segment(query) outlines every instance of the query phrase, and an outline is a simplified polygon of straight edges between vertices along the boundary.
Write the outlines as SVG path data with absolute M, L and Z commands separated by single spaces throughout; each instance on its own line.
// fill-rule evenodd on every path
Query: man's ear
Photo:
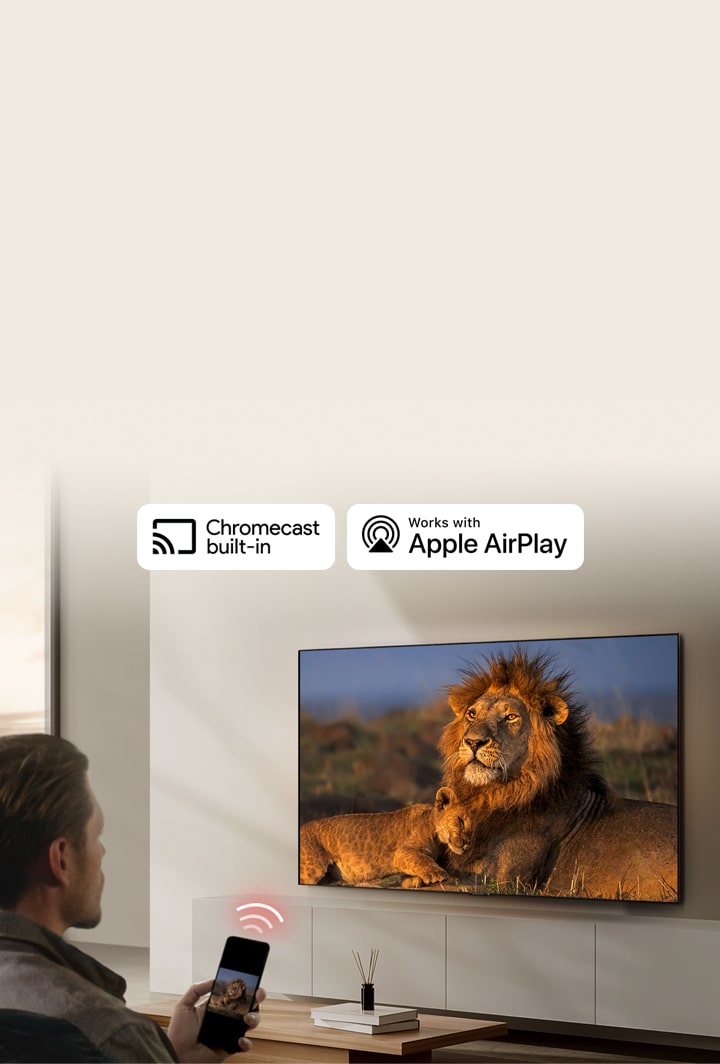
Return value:
M 52 877 L 59 883 L 66 883 L 70 868 L 70 844 L 67 838 L 62 837 L 52 841 L 48 849 L 48 866 Z

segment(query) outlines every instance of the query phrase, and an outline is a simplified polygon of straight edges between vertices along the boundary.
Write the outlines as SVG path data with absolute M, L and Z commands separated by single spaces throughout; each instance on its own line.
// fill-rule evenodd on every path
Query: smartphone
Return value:
M 238 1040 L 248 1029 L 243 1017 L 255 1008 L 255 997 L 269 952 L 269 944 L 256 940 L 232 936 L 226 941 L 198 1037 L 198 1041 L 212 1048 L 219 1048 L 231 1053 L 238 1051 Z

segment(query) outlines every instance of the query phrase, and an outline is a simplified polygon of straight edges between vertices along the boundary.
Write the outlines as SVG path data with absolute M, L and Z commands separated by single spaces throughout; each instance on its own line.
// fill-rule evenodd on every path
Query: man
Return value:
M 93 928 L 100 922 L 104 877 L 101 866 L 105 850 L 101 840 L 104 818 L 87 780 L 88 759 L 69 741 L 44 734 L 0 737 L 0 1009 L 29 1010 L 72 1022 L 108 1060 L 123 1062 L 220 1062 L 227 1056 L 196 1041 L 203 1012 L 196 1004 L 210 989 L 213 980 L 193 985 L 178 1002 L 166 1036 L 157 1025 L 124 1005 L 125 980 L 61 938 L 68 927 Z M 240 1038 L 238 1051 L 250 1049 L 250 1040 Z M 256 1013 L 245 1017 L 251 1028 L 259 1022 Z

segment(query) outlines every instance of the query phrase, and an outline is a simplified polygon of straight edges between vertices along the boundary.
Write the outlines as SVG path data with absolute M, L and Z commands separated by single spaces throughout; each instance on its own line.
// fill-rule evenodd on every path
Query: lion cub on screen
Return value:
M 434 804 L 416 804 L 390 812 L 339 815 L 305 823 L 300 830 L 300 883 L 317 884 L 328 874 L 348 884 L 359 885 L 398 872 L 403 873 L 402 887 L 411 888 L 445 881 L 449 875 L 437 862 L 446 847 L 456 854 L 461 854 L 469 847 L 471 840 L 470 813 L 461 805 L 451 787 L 442 787 L 437 791 Z

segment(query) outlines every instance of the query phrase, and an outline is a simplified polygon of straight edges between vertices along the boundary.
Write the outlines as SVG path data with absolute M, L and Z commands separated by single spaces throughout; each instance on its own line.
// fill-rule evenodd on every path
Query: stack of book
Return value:
M 416 1008 L 403 1008 L 377 1004 L 372 1011 L 362 1010 L 360 1002 L 350 1002 L 333 1005 L 311 1008 L 311 1016 L 317 1026 L 368 1034 L 390 1033 L 394 1031 L 415 1030 L 419 1027 L 418 1013 Z

